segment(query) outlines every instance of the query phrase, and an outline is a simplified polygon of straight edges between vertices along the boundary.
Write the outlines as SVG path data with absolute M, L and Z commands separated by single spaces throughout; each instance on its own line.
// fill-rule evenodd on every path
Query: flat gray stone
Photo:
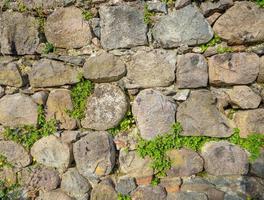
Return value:
M 202 11 L 202 12 L 206 17 L 216 12 L 222 12 L 224 11 L 233 5 L 233 0 L 220 0 L 215 2 L 211 1 L 205 1 L 201 3 L 200 7 Z
M 136 189 L 137 186 L 134 178 L 128 177 L 122 177 L 120 178 L 119 178 L 116 184 L 116 188 L 115 186 L 116 191 L 122 194 L 127 195 L 135 189 Z

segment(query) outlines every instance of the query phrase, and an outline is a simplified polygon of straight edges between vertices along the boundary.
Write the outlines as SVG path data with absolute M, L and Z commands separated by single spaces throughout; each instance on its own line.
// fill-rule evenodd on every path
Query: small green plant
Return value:
M 131 197 L 128 195 L 124 195 L 120 193 L 118 193 L 118 199 L 116 200 L 131 200 Z
M 155 175 L 151 181 L 151 185 L 153 186 L 157 186 L 160 182 L 160 178 L 159 178 L 156 176 Z
M 18 183 L 12 184 L 11 185 L 5 180 L 0 180 L 0 199 L 3 200 L 8 200 L 19 199 L 20 193 L 19 189 L 18 191 L 19 185 Z
M 4 167 L 12 168 L 14 166 L 12 164 L 8 162 L 6 157 L 5 156 L 0 154 L 0 169 L 2 169 Z
M 53 44 L 48 42 L 44 44 L 46 45 L 45 46 L 43 50 L 43 53 L 46 54 L 53 52 L 55 52 L 55 48 Z
M 169 6 L 175 5 L 174 4 L 176 0 L 162 0 L 162 2 L 167 4 Z
M 233 108 L 229 110 L 227 114 L 227 116 L 229 119 L 233 119 L 234 115 L 237 111 L 238 110 Z
M 21 1 L 18 3 L 18 11 L 22 13 L 26 12 L 27 10 L 28 12 L 28 9 L 25 4 Z
M 79 120 L 83 119 L 85 116 L 86 103 L 87 101 L 88 96 L 90 96 L 93 90 L 93 86 L 94 87 L 91 81 L 87 80 L 86 80 L 82 77 L 81 79 L 80 77 L 80 82 L 79 82 L 72 88 L 71 92 L 71 96 L 73 103 L 73 109 L 71 110 L 67 110 L 67 113 L 73 118 Z
M 5 0 L 3 1 L 2 10 L 6 10 L 10 8 L 10 0 Z
M 88 21 L 93 18 L 93 14 L 89 11 L 83 11 L 82 13 L 84 20 Z
M 262 8 L 264 8 L 264 0 L 255 0 L 258 6 Z
M 202 52 L 204 52 L 210 47 L 212 47 L 220 43 L 221 43 L 221 39 L 218 35 L 214 35 L 214 36 L 208 43 L 204 44 L 203 43 L 200 47 Z
M 155 14 L 155 13 L 148 10 L 148 6 L 146 4 L 144 7 L 144 23 L 148 25 L 151 25 L 152 21 L 152 19 L 151 19 Z
M 39 26 L 39 31 L 42 33 L 44 33 L 44 29 L 46 18 L 44 11 L 42 7 L 36 7 L 38 8 L 34 8 L 35 15 L 37 18 Z
M 230 47 L 224 47 L 220 45 L 216 47 L 218 48 L 216 49 L 217 53 L 221 54 L 231 52 L 233 52 L 233 49 Z

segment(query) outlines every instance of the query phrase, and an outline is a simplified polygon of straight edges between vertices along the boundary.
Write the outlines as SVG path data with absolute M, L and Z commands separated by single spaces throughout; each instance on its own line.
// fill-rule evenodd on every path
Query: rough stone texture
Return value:
M 173 100 L 174 99 L 177 101 L 183 101 L 187 100 L 188 97 L 190 93 L 190 90 L 188 89 L 181 89 L 183 90 L 178 90 L 176 94 L 176 95 L 173 96 Z
M 97 179 L 103 176 L 110 174 L 115 164 L 115 154 L 116 156 L 115 147 L 111 135 L 103 131 L 98 132 L 88 132 L 86 136 L 82 138 L 73 145 L 73 152 L 77 168 L 81 175 L 89 179 Z
M 260 152 L 260 156 L 252 163 L 251 162 L 250 173 L 251 173 L 261 178 L 264 178 L 264 150 L 263 148 Z
M 47 21 L 45 24 L 45 35 L 48 41 L 57 47 L 69 49 L 74 48 L 79 48 L 89 44 L 92 38 L 92 35 L 89 24 L 83 18 L 82 14 L 82 10 L 75 7 L 67 7 L 65 8 L 59 8 L 55 10 L 52 14 L 48 16 Z
M 28 166 L 31 162 L 31 157 L 27 151 L 19 144 L 16 143 L 12 141 L 8 141 L 0 140 L 0 155 L 1 155 L 5 156 L 8 162 L 17 167 L 20 168 Z
M 95 86 L 94 93 L 88 98 L 87 103 L 86 110 L 86 114 L 85 118 L 81 122 L 83 127 L 98 130 L 106 130 L 113 127 L 117 126 L 124 116 L 127 111 L 128 105 L 127 98 L 123 91 L 117 86 L 105 83 L 106 84 L 100 84 Z
M 236 124 L 237 128 L 238 126 L 240 130 L 240 136 L 243 137 L 247 137 L 249 134 L 254 133 L 264 134 L 264 109 L 262 108 L 258 109 L 244 111 L 240 111 L 236 112 L 234 116 L 234 120 Z
M 155 12 L 159 12 L 167 14 L 167 6 L 165 2 L 147 2 L 148 10 L 151 11 Z
M 116 200 L 118 196 L 116 191 L 115 190 L 111 181 L 107 180 L 100 183 L 94 187 L 91 193 L 91 200 Z
M 2 85 L 6 85 L 16 87 L 20 87 L 24 85 L 24 81 L 22 76 L 21 73 L 21 72 L 16 63 L 11 63 L 13 62 L 8 63 L 4 63 L 0 62 L 0 84 Z
M 257 80 L 257 82 L 262 83 L 264 83 L 264 56 L 262 56 L 261 58 L 260 56 L 260 61 L 259 74 Z
M 65 192 L 70 196 L 78 200 L 84 199 L 88 197 L 90 195 L 88 194 L 91 189 L 91 186 L 87 180 L 82 176 L 81 176 L 76 168 L 69 168 L 66 173 L 65 172 L 62 176 L 61 189 Z
M 224 53 L 226 54 L 217 55 L 213 56 L 208 59 L 209 71 L 209 82 L 213 85 L 217 86 L 230 85 L 247 84 L 251 83 L 255 81 L 259 72 L 259 58 L 256 54 L 252 53 Z
M 43 193 L 40 199 L 41 200 L 74 200 L 74 199 L 70 197 L 63 192 L 59 189 L 57 190 L 55 190 L 48 192 Z
M 226 40 L 231 44 L 243 44 L 248 43 L 259 42 L 264 40 L 264 10 L 258 7 L 254 2 L 243 1 L 241 2 L 235 2 L 235 5 L 229 9 L 218 19 L 214 25 L 213 29 L 214 29 L 215 33 L 225 40 Z
M 210 25 L 212 26 L 215 22 L 222 14 L 218 12 L 215 13 L 210 16 L 206 18 Z
M 170 193 L 179 192 L 180 188 L 180 186 L 182 183 L 181 178 L 179 177 L 172 177 L 166 176 L 168 177 L 161 178 L 160 181 L 159 185 L 165 188 L 167 193 Z
M 199 154 L 194 151 L 187 149 L 182 149 L 178 150 L 171 150 L 167 152 L 167 155 L 171 161 L 171 168 L 168 170 L 167 170 L 166 174 L 171 177 L 177 177 L 190 176 L 198 173 L 202 171 L 203 171 L 203 160 L 199 155 Z
M 152 89 L 147 89 L 140 92 L 137 96 L 133 103 L 132 108 L 132 112 L 137 122 L 138 127 L 140 131 L 142 138 L 149 140 L 154 138 L 155 136 L 164 134 L 171 129 L 173 123 L 175 123 L 175 119 L 176 105 L 172 100 L 165 96 L 161 93 Z
M 228 92 L 228 94 L 232 103 L 235 106 L 237 106 L 243 109 L 251 109 L 258 108 L 259 105 L 261 101 L 261 97 L 253 91 L 250 87 L 246 86 L 234 86 L 233 89 Z
M 13 12 L 5 12 L 0 15 L 0 45 L 1 53 L 4 54 L 17 55 L 34 54 L 39 44 L 39 31 L 38 33 L 39 26 L 38 21 L 34 17 L 25 15 L 21 13 L 11 11 Z
M 0 101 L 0 124 L 4 125 L 5 126 L 10 126 L 12 127 L 24 125 L 35 125 L 37 122 L 38 113 L 37 112 L 37 105 L 30 97 L 23 94 L 18 93 L 11 95 L 7 95 L 1 98 Z
M 47 91 L 40 91 L 35 93 L 31 96 L 34 102 L 40 105 L 45 105 L 48 97 L 48 95 Z
M 227 137 L 231 135 L 233 131 L 231 122 L 221 113 L 219 111 L 216 106 L 215 101 L 212 94 L 207 90 L 196 90 L 192 91 L 188 99 L 184 102 L 179 105 L 177 113 L 177 121 L 180 122 L 183 128 L 183 132 L 180 134 L 187 136 L 193 135 L 194 136 L 201 135 L 215 137 Z
M 210 174 L 219 176 L 224 175 L 226 175 L 247 174 L 248 170 L 249 163 L 248 162 L 248 156 L 246 152 L 238 146 L 237 146 L 226 141 L 222 141 L 218 142 L 209 142 L 207 143 L 203 146 L 201 154 L 204 159 L 205 163 L 204 167 L 206 172 Z
M 132 56 L 132 60 L 127 67 L 126 86 L 128 88 L 143 88 L 168 86 L 174 81 L 175 77 L 175 73 L 176 53 L 162 50 L 154 50 L 149 52 L 138 51 L 137 53 Z
M 51 0 L 23 0 L 20 2 L 23 2 L 26 7 L 29 8 L 39 8 L 41 7 L 45 9 L 51 9 L 56 7 L 63 6 L 66 1 L 64 0 L 55 0 L 57 1 Z
M 143 8 L 141 9 L 127 5 L 121 5 L 117 6 L 103 6 L 99 9 L 101 32 L 101 43 L 104 49 L 108 49 L 125 48 L 129 48 L 133 47 L 147 44 L 147 25 L 144 23 Z
M 190 0 L 179 0 L 175 2 L 175 9 L 180 9 L 192 3 L 192 1 Z
M 78 78 L 80 73 L 78 69 L 69 65 L 67 65 L 57 61 L 45 59 L 41 59 L 41 60 L 35 63 L 34 64 L 29 74 L 30 85 L 33 87 L 45 87 L 58 86 L 68 84 L 73 84 L 78 82 L 79 80 Z
M 140 186 L 131 194 L 132 200 L 147 200 L 145 199 L 152 200 L 166 200 L 166 192 L 164 188 L 160 186 Z
M 135 179 L 134 178 L 126 177 L 122 178 L 121 176 L 120 180 L 119 178 L 116 184 L 116 188 L 115 186 L 116 191 L 122 194 L 126 195 L 128 194 L 135 189 L 136 189 L 137 185 L 136 187 Z
M 70 91 L 66 89 L 55 89 L 50 92 L 47 102 L 47 114 L 46 118 L 49 119 L 56 119 L 59 123 L 60 129 L 73 129 L 75 128 L 77 123 L 75 119 L 71 118 L 67 112 L 67 110 L 72 110 L 73 108 Z
M 208 200 L 208 199 L 207 195 L 203 193 L 193 192 L 178 192 L 176 193 L 170 193 L 167 198 L 167 200 Z
M 66 170 L 68 167 L 71 161 L 71 150 L 69 145 L 60 141 L 56 136 L 52 135 L 49 136 L 45 137 L 44 137 L 39 140 L 35 143 L 34 144 L 31 149 L 31 153 L 34 158 L 37 162 L 49 167 L 53 167 L 57 168 L 61 172 Z
M 5 94 L 5 90 L 1 85 L 0 87 L 0 98 L 4 96 Z
M 192 5 L 189 5 L 179 10 L 175 11 L 169 15 L 161 17 L 161 19 L 154 25 L 153 32 L 153 36 L 157 43 L 164 48 L 168 48 L 177 47 L 183 44 L 192 46 L 201 44 L 206 43 L 213 37 L 213 31 L 209 24 L 202 15 L 196 7 Z
M 177 85 L 181 88 L 193 88 L 206 87 L 208 82 L 208 68 L 206 59 L 201 55 L 192 53 L 188 53 L 186 54 L 177 56 L 177 71 L 176 75 L 177 79 Z
M 215 2 L 209 1 L 202 2 L 200 7 L 202 11 L 202 13 L 206 16 L 208 16 L 214 13 L 215 12 L 222 12 L 233 5 L 233 0 L 220 0 Z
M 119 59 L 115 56 L 111 54 L 106 52 L 103 52 L 98 55 L 91 57 L 85 62 L 84 67 L 84 77 L 95 82 L 109 82 L 116 81 L 123 77 L 126 73 L 126 71 L 125 64 Z

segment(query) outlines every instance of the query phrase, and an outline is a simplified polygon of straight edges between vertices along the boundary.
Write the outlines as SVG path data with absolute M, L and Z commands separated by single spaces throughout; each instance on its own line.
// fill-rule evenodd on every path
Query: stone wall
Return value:
M 0 194 L 0 199 L 79 200 L 166 200 L 244 200 L 249 199 L 260 200 L 264 199 L 264 93 L 264 15 L 263 0 L 255 2 L 226 0 L 193 2 L 189 0 L 142 1 L 110 0 L 0 0 Z M 151 165 L 153 160 L 149 157 L 141 157 L 138 151 L 138 142 L 160 140 L 169 134 L 175 122 L 183 128 L 179 135 L 189 141 L 195 138 L 203 138 L 209 141 L 196 151 L 189 148 L 171 149 L 165 153 L 171 164 L 162 177 Z M 254 160 L 250 159 L 254 151 L 256 154 Z M 188 145 L 195 146 L 195 142 Z

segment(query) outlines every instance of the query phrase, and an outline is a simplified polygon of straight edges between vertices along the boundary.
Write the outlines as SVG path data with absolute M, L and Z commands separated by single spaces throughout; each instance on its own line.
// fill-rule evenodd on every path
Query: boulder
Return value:
M 200 7 L 203 14 L 203 15 L 207 17 L 207 16 L 211 15 L 216 12 L 222 12 L 229 8 L 229 7 L 233 6 L 233 0 L 220 0 L 215 2 L 211 1 L 205 1 L 201 3 Z
M 264 150 L 263 148 L 260 152 L 260 156 L 255 160 L 251 163 L 250 172 L 250 173 L 255 175 L 263 179 L 264 177 Z
M 99 183 L 99 184 L 94 187 L 91 193 L 91 200 L 114 200 L 118 199 L 118 195 L 114 188 L 113 183 L 109 180 L 108 179 L 104 181 Z
M 264 56 L 262 56 L 261 58 L 260 56 L 260 61 L 259 74 L 257 80 L 258 83 L 264 83 Z
M 116 191 L 124 195 L 128 195 L 131 192 L 136 189 L 137 186 L 134 178 L 128 177 L 121 177 L 121 179 L 120 177 L 116 183 L 116 188 L 115 186 Z
M 147 200 L 145 199 L 152 200 L 166 200 L 166 192 L 164 188 L 160 186 L 140 186 L 131 194 L 132 200 Z
M 208 200 L 208 198 L 206 194 L 197 192 L 178 192 L 176 193 L 170 193 L 167 198 L 167 200 L 191 200 L 189 199 L 194 200 Z

